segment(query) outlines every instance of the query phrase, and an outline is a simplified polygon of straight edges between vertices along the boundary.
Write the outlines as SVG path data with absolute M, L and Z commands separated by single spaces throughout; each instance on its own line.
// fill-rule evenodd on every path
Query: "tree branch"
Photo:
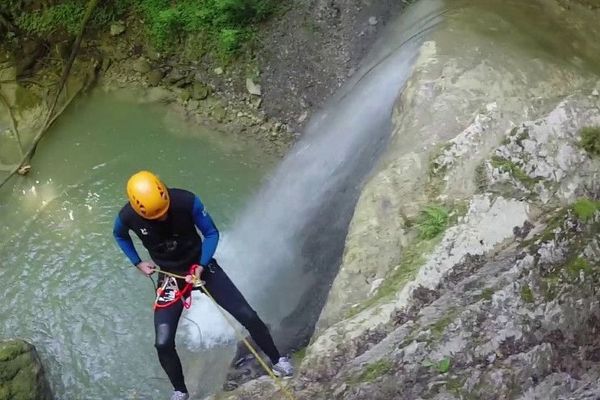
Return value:
M 70 56 L 64 69 L 61 78 L 60 83 L 44 124 L 38 133 L 34 138 L 30 148 L 23 156 L 21 161 L 18 166 L 5 177 L 0 183 L 0 188 L 26 163 L 35 151 L 37 145 L 45 133 L 55 120 L 70 103 L 75 96 L 68 99 L 59 112 L 55 113 L 59 98 L 64 88 L 74 62 L 80 47 L 87 24 L 99 0 L 89 0 L 87 7 L 86 12 L 82 21 L 79 33 L 78 34 L 71 50 Z

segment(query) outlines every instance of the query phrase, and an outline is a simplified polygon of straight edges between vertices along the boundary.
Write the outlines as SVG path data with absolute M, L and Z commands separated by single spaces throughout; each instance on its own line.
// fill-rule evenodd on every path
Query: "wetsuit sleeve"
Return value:
M 193 208 L 193 217 L 195 225 L 198 227 L 203 237 L 201 252 L 200 265 L 205 266 L 208 264 L 214 255 L 219 241 L 219 233 L 212 219 L 205 209 L 204 205 L 198 197 L 195 197 Z
M 129 234 L 129 229 L 124 225 L 119 216 L 116 217 L 114 224 L 113 231 L 113 235 L 117 243 L 121 249 L 129 259 L 133 265 L 138 265 L 141 261 L 139 255 L 136 250 Z

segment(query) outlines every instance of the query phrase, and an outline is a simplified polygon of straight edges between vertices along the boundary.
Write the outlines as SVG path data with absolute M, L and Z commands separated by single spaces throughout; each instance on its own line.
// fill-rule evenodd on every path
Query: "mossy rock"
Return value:
M 10 340 L 0 344 L 0 400 L 50 400 L 53 398 L 47 381 L 44 375 L 43 369 L 34 346 L 22 340 Z

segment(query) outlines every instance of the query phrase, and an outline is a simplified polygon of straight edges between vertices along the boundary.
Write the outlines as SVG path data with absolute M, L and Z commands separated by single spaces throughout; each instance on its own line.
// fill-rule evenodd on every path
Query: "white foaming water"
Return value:
M 221 242 L 217 256 L 219 262 L 263 318 L 274 330 L 278 343 L 288 348 L 310 336 L 340 263 L 347 228 L 363 183 L 375 164 L 390 134 L 392 109 L 408 78 L 426 32 L 440 21 L 438 1 L 431 1 L 429 6 L 409 9 L 374 47 L 366 63 L 322 111 L 312 118 L 303 136 L 248 206 L 231 231 Z M 218 311 L 206 301 L 199 301 L 186 316 L 191 320 L 184 322 L 190 341 L 196 345 L 210 346 L 233 340 L 233 332 Z M 204 328 L 200 336 L 196 324 Z
M 227 322 L 215 305 L 205 296 L 195 291 L 192 296 L 193 307 L 191 307 L 183 319 L 180 328 L 184 334 L 188 347 L 195 350 L 213 347 L 219 345 L 224 345 L 232 342 L 236 336 L 232 326 L 227 323 Z M 236 328 L 239 329 L 238 324 L 236 323 Z

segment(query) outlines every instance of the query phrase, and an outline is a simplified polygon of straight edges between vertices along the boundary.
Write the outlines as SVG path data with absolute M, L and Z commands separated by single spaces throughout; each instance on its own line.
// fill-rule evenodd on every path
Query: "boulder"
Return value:
M 152 86 L 157 86 L 163 78 L 164 74 L 161 70 L 156 69 L 149 72 L 147 76 L 147 80 L 149 85 Z
M 246 81 L 246 87 L 248 91 L 251 95 L 260 96 L 261 96 L 261 86 L 257 84 L 255 84 L 253 80 L 251 78 L 247 78 Z
M 133 65 L 133 70 L 140 73 L 144 74 L 149 73 L 152 69 L 151 65 L 150 64 L 147 60 L 143 58 L 140 58 L 134 62 Z
M 53 396 L 38 355 L 34 346 L 22 340 L 11 340 L 0 343 L 0 400 L 52 400 Z
M 126 28 L 123 22 L 119 21 L 112 24 L 111 23 L 110 30 L 110 35 L 113 36 L 117 36 L 125 32 Z
M 201 82 L 197 81 L 193 83 L 192 90 L 192 97 L 197 100 L 203 100 L 207 98 L 210 93 L 210 90 L 208 86 Z

